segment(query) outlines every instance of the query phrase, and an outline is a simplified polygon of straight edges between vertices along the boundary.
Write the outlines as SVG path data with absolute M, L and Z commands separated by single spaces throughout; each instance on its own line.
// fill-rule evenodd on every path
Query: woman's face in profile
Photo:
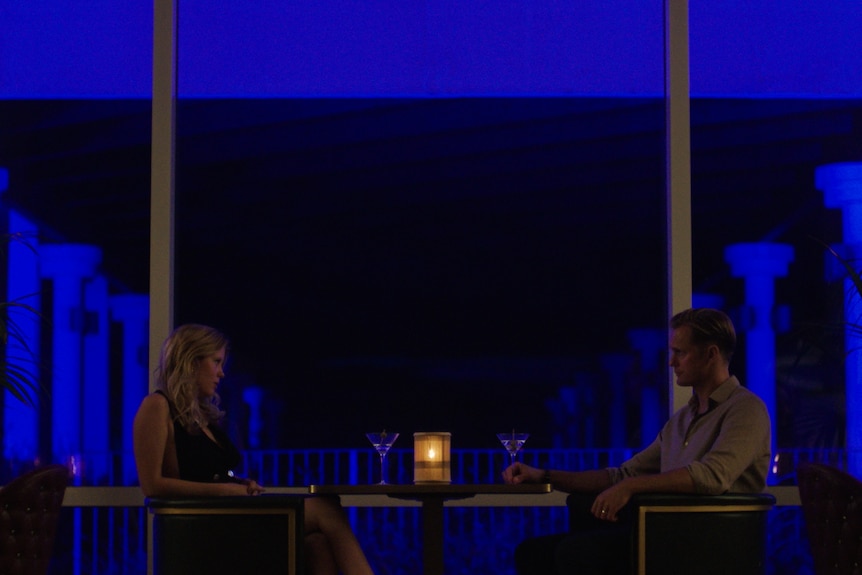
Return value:
M 197 379 L 196 378 L 200 397 L 210 397 L 215 396 L 220 379 L 224 377 L 224 372 L 223 370 L 226 357 L 226 349 L 224 348 L 200 360 L 196 369 Z

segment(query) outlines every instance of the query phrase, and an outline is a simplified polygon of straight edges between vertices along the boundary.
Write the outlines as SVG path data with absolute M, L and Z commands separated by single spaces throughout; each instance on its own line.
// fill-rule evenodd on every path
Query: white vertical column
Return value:
M 175 162 L 177 79 L 178 0 L 153 0 L 153 64 L 150 221 L 150 279 L 149 292 L 151 308 L 149 338 L 149 365 L 156 365 L 161 344 L 173 327 L 174 244 Z M 148 573 L 152 573 L 152 566 L 148 554 Z
M 134 417 L 141 400 L 148 393 L 148 368 L 147 364 L 149 305 L 149 297 L 145 295 L 128 294 L 110 297 L 110 305 L 112 318 L 121 324 L 122 338 L 122 425 L 121 438 L 123 485 L 133 485 L 137 477 L 133 455 L 132 428 Z
M 667 246 L 668 251 L 666 260 L 668 285 L 667 312 L 671 315 L 691 307 L 692 295 L 691 167 L 690 75 L 689 70 L 689 0 L 666 0 L 663 4 L 664 8 L 665 120 L 665 133 Z M 665 383 L 669 398 L 669 411 L 673 412 L 685 405 L 690 397 L 690 391 L 675 385 L 672 370 L 666 365 L 664 369 Z
M 788 245 L 762 242 L 733 244 L 725 249 L 725 259 L 730 264 L 732 276 L 745 278 L 745 305 L 751 313 L 752 324 L 745 333 L 747 370 L 744 384 L 755 393 L 766 403 L 774 431 L 776 427 L 777 419 L 775 382 L 776 358 L 774 319 L 774 279 L 787 276 L 789 264 L 794 260 L 794 249 Z M 772 441 L 774 454 L 776 442 L 776 435 L 773 430 Z
M 151 312 L 149 321 L 150 359 L 147 365 L 157 365 L 159 347 L 173 326 L 174 240 L 175 147 L 177 87 L 178 0 L 153 0 L 153 71 L 150 224 L 150 282 L 149 289 Z M 147 575 L 154 574 L 152 516 L 147 513 Z
M 93 277 L 101 260 L 101 250 L 95 246 L 65 244 L 43 245 L 40 254 L 42 276 L 53 280 L 52 301 L 52 356 L 48 362 L 52 378 L 51 392 L 52 414 L 52 448 L 55 461 L 62 462 L 79 457 L 83 448 L 82 431 L 84 360 L 83 320 L 84 302 L 84 280 Z
M 862 299 L 849 276 L 845 281 L 845 291 L 847 295 L 845 302 L 845 359 L 846 447 L 848 454 L 848 471 L 857 475 L 862 474 L 862 362 L 859 357 L 862 346 L 862 334 L 856 326 L 862 325 Z M 857 269 L 859 260 L 862 256 L 862 163 L 839 163 L 818 167 L 815 174 L 815 186 L 824 193 L 824 200 L 827 207 L 841 209 L 842 214 L 844 250 L 848 260 L 853 262 Z

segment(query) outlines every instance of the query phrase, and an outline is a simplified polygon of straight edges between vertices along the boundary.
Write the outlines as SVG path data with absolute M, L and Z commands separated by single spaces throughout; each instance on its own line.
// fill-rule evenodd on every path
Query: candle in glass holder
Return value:
M 450 455 L 451 433 L 447 432 L 416 432 L 414 436 L 414 483 L 418 484 L 427 483 L 451 483 L 451 464 Z

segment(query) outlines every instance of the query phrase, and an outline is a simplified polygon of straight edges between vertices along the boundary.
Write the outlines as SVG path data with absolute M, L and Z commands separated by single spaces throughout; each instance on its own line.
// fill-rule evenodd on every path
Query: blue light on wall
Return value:
M 518 95 L 657 95 L 663 93 L 663 1 L 608 1 L 486 2 L 443 0 L 432 2 L 318 0 L 314 2 L 191 0 L 180 3 L 179 91 L 182 96 L 231 97 L 395 96 Z M 862 13 L 856 0 L 758 2 L 731 0 L 720 2 L 690 1 L 691 88 L 693 96 L 854 97 L 862 96 L 862 70 L 857 61 L 862 49 Z M 4 28 L 0 40 L 0 98 L 126 97 L 147 99 L 151 93 L 152 0 L 89 3 L 52 1 L 38 2 L 5 2 L 0 9 Z
M 132 0 L 120 2 L 66 2 L 55 0 L 32 2 L 13 0 L 0 3 L 0 19 L 3 23 L 3 32 L 0 37 L 0 98 L 72 98 L 149 97 L 151 92 L 153 16 L 152 1 Z

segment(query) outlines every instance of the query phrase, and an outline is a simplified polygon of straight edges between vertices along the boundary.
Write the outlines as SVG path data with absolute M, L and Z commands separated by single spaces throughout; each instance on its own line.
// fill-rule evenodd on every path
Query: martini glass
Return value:
M 381 479 L 379 485 L 386 485 L 386 456 L 390 448 L 399 435 L 397 432 L 389 432 L 385 431 L 380 432 L 366 433 L 366 436 L 379 454 L 381 466 Z
M 511 459 L 511 464 L 514 464 L 516 460 L 516 456 L 530 435 L 526 433 L 515 432 L 514 430 L 511 432 L 497 433 L 497 437 L 508 452 Z

